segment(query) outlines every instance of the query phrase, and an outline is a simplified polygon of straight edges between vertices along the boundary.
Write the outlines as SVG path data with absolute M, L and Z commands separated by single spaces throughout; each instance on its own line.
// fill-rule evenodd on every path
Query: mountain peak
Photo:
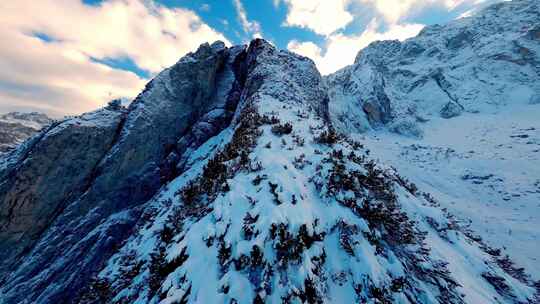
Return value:
M 509 34 L 511 41 L 483 37 L 486 47 L 477 43 L 475 29 L 454 31 L 451 24 L 438 38 L 421 36 L 404 42 L 377 42 L 361 52 L 354 65 L 323 79 L 310 59 L 276 48 L 263 39 L 254 39 L 246 46 L 227 47 L 223 42 L 206 43 L 154 77 L 126 109 L 115 103 L 103 109 L 53 123 L 0 161 L 0 303 L 9 303 L 430 303 L 532 303 L 539 295 L 531 277 L 461 224 L 428 190 L 423 190 L 370 153 L 369 147 L 349 136 L 352 131 L 387 127 L 395 132 L 420 135 L 423 115 L 438 113 L 446 106 L 448 115 L 472 110 L 473 102 L 484 102 L 456 93 L 467 86 L 455 80 L 458 75 L 474 75 L 466 85 L 484 80 L 467 71 L 482 69 L 481 63 L 504 64 L 506 79 L 526 70 L 525 75 L 507 83 L 536 86 L 537 75 L 529 72 L 536 57 L 507 49 L 516 43 L 534 53 L 538 46 L 530 42 L 530 33 Z M 507 53 L 476 53 L 462 50 L 491 51 L 490 44 L 502 45 Z M 489 65 L 484 73 L 496 73 Z M 481 21 L 487 27 L 494 21 Z

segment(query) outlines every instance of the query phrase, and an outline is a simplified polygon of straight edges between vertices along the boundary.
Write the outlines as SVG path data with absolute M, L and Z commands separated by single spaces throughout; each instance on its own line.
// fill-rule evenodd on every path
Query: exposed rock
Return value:
M 8 269 L 17 264 L 17 258 L 25 255 L 44 234 L 56 218 L 62 214 L 72 201 L 77 199 L 86 191 L 93 181 L 99 164 L 114 143 L 125 113 L 121 111 L 116 112 L 105 109 L 58 123 L 42 131 L 33 142 L 29 142 L 28 146 L 21 147 L 22 153 L 18 156 L 15 152 L 5 160 L 5 168 L 1 170 L 0 199 L 0 268 L 5 276 Z M 48 250 L 58 250 L 53 247 Z
M 460 105 L 454 102 L 449 102 L 441 109 L 440 113 L 441 117 L 448 119 L 454 117 L 459 116 L 463 111 L 463 107 Z
M 290 104 L 305 105 L 307 100 L 310 108 L 323 117 L 328 117 L 326 92 L 321 84 L 322 79 L 311 60 L 288 52 L 279 51 L 263 40 L 254 40 L 248 49 L 241 47 L 226 48 L 222 42 L 201 45 L 198 50 L 185 56 L 175 65 L 156 76 L 126 110 L 116 101 L 101 110 L 59 122 L 11 154 L 5 161 L 0 173 L 5 181 L 0 188 L 1 210 L 0 229 L 3 284 L 2 291 L 5 303 L 18 303 L 24 299 L 38 303 L 44 303 L 74 300 L 96 270 L 101 269 L 114 250 L 131 232 L 140 215 L 141 205 L 147 202 L 161 186 L 188 169 L 185 165 L 196 149 L 229 125 L 234 116 L 239 100 L 250 100 L 253 95 L 265 93 Z M 56 248 L 64 248 L 61 254 Z
M 529 101 L 529 104 L 540 104 L 540 92 L 538 92 L 531 96 L 531 97 Z
M 161 187 L 164 175 L 170 178 L 171 155 L 179 138 L 188 133 L 193 123 L 208 114 L 205 119 L 213 123 L 219 121 L 212 109 L 224 108 L 227 94 L 236 79 L 228 60 L 231 51 L 219 42 L 212 45 L 204 44 L 194 53 L 189 54 L 154 78 L 125 111 L 115 103 L 102 110 L 64 121 L 54 127 L 44 131 L 36 142 L 14 152 L 1 174 L 7 182 L 3 183 L 0 194 L 1 210 L 1 237 L 2 269 L 12 269 L 10 276 L 4 271 L 7 282 L 3 289 L 9 302 L 18 302 L 22 297 L 38 302 L 61 298 L 72 299 L 92 274 L 112 252 L 114 245 L 123 240 L 136 220 L 137 212 L 128 211 L 145 202 Z M 114 244 L 103 245 L 78 242 L 90 233 L 103 229 L 104 220 L 114 218 L 117 212 L 129 212 L 132 216 L 120 225 L 121 230 L 107 236 Z M 59 281 L 69 288 L 48 291 L 46 284 Z M 39 289 L 34 284 L 35 274 L 41 272 Z M 57 248 L 63 248 L 71 254 L 58 255 Z M 23 259 L 31 262 L 18 267 Z M 217 86 L 223 96 L 216 97 Z M 223 127 L 222 120 L 213 131 Z M 205 140 L 199 137 L 198 145 Z M 72 272 L 60 271 L 72 268 Z M 84 253 L 85 259 L 79 257 Z M 233 51 L 238 53 L 242 48 Z
M 460 31 L 447 39 L 447 47 L 452 50 L 455 50 L 463 47 L 467 45 L 471 45 L 473 41 L 473 38 L 474 34 L 470 31 L 466 29 Z

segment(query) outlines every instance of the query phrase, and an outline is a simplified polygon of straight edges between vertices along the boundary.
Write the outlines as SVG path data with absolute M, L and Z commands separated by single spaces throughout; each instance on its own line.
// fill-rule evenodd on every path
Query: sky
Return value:
M 0 6 L 0 113 L 11 111 L 38 111 L 57 117 L 91 111 L 118 97 L 134 98 L 151 78 L 189 52 L 195 50 L 201 43 L 222 40 L 228 45 L 247 44 L 253 38 L 264 38 L 280 49 L 287 49 L 313 59 L 322 75 L 326 75 L 353 63 L 356 53 L 375 40 L 397 39 L 402 40 L 414 36 L 426 25 L 446 22 L 467 15 L 496 0 L 96 0 L 2 0 Z

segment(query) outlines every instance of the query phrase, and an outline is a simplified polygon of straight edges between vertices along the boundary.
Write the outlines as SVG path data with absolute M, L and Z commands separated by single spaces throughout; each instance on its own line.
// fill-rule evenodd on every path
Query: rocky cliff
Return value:
M 348 100 L 335 97 L 347 80 L 356 76 L 346 70 L 323 80 L 310 59 L 278 49 L 260 38 L 246 46 L 225 47 L 223 43 L 204 44 L 155 77 L 127 108 L 114 104 L 97 111 L 54 123 L 0 160 L 0 303 L 393 303 L 525 303 L 537 300 L 538 292 L 531 278 L 497 250 L 484 243 L 443 208 L 435 198 L 400 175 L 395 169 L 378 162 L 364 145 L 339 132 L 348 130 L 335 106 Z M 370 96 L 349 119 L 383 126 L 395 121 L 395 99 L 383 92 L 389 82 L 383 77 L 361 78 L 374 87 L 365 91 Z M 532 1 L 517 6 L 529 14 Z M 360 58 L 352 70 L 370 70 L 359 66 Z

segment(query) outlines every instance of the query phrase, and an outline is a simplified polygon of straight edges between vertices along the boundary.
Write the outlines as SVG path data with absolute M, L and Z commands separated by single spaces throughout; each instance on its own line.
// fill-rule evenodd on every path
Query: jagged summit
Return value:
M 246 46 L 227 47 L 222 43 L 204 44 L 155 77 L 127 108 L 112 106 L 52 124 L 0 161 L 0 300 L 1 304 L 22 303 L 490 303 L 525 303 L 537 300 L 537 288 L 525 272 L 458 223 L 430 194 L 419 189 L 392 168 L 376 161 L 365 146 L 336 131 L 335 99 L 328 95 L 328 84 L 342 85 L 335 78 L 323 79 L 310 59 L 277 48 L 258 38 Z M 386 81 L 376 83 L 384 89 Z

